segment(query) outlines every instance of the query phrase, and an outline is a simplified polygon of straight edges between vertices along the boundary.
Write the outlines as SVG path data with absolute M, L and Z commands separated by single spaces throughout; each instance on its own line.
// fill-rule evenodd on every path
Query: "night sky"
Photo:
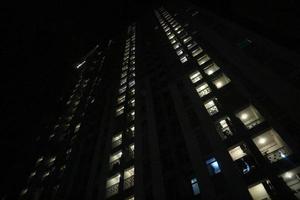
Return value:
M 53 120 L 60 110 L 60 98 L 66 95 L 66 89 L 73 65 L 77 61 L 103 38 L 108 38 L 123 29 L 130 21 L 143 12 L 143 10 L 150 6 L 150 2 L 146 3 L 136 2 L 127 0 L 119 2 L 111 1 L 90 4 L 73 2 L 69 4 L 64 4 L 59 1 L 51 1 L 51 4 L 43 3 L 30 5 L 26 2 L 22 4 L 3 6 L 1 29 L 4 34 L 1 38 L 1 83 L 2 95 L 0 107 L 2 118 L 0 146 L 1 162 L 2 169 L 0 173 L 0 199 L 4 194 L 19 192 L 26 180 L 35 160 L 38 149 L 36 145 L 36 138 L 44 133 L 49 121 Z M 294 4 L 290 3 L 284 10 L 280 10 L 287 19 L 283 19 L 277 27 L 270 16 L 270 20 L 272 26 L 270 30 L 263 30 L 256 27 L 260 31 L 280 42 L 294 50 L 299 51 L 299 46 L 290 41 L 299 41 L 298 29 L 293 27 L 291 21 L 299 23 L 293 16 L 293 12 L 289 12 Z M 196 3 L 202 3 L 219 14 L 234 19 L 240 19 L 247 16 L 240 16 L 244 13 L 248 16 L 253 11 L 261 10 L 258 5 L 253 4 L 250 10 L 242 6 L 232 9 L 234 0 L 215 0 L 210 2 L 197 0 Z M 243 25 L 254 28 L 253 23 L 245 22 L 247 20 L 240 20 Z M 269 34 L 274 30 L 283 29 L 286 27 L 290 28 L 277 34 Z M 268 12 L 278 14 L 276 9 L 271 8 Z M 243 8 L 248 12 L 237 12 Z M 262 26 L 264 22 L 255 22 Z

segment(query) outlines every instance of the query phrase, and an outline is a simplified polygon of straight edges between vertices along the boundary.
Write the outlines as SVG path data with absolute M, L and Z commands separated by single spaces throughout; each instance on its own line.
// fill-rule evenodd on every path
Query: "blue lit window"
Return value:
M 218 163 L 214 157 L 206 161 L 207 166 L 210 174 L 211 175 L 217 174 L 221 172 L 221 170 Z
M 191 179 L 191 183 L 194 196 L 195 195 L 196 195 L 200 194 L 200 190 L 198 182 L 196 178 L 192 178 L 194 179 Z

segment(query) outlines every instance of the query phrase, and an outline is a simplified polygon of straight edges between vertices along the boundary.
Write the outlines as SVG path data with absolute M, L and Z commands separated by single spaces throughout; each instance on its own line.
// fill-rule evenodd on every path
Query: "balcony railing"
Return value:
M 253 121 L 246 125 L 247 128 L 250 129 L 256 126 L 264 121 L 262 118 L 258 118 L 260 119 L 257 119 Z
M 114 148 L 120 145 L 121 145 L 122 141 L 122 139 L 118 139 L 120 140 L 117 140 L 113 142 L 112 143 L 112 148 Z
M 119 183 L 118 183 L 116 184 L 115 184 L 111 186 L 106 189 L 106 196 L 107 198 L 117 194 L 119 191 Z
M 124 190 L 130 188 L 134 186 L 134 176 L 131 176 L 131 177 L 124 179 Z
M 290 156 L 290 150 L 285 146 L 282 147 L 272 152 L 268 153 L 266 152 L 264 156 L 272 163 L 277 162 L 277 161 L 287 157 L 289 154 Z

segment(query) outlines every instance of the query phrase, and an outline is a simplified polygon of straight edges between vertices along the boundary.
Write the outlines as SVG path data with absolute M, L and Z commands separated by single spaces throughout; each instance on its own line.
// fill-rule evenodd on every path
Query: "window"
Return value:
M 189 75 L 189 77 L 193 84 L 194 83 L 195 83 L 202 79 L 202 76 L 198 70 L 195 71 Z
M 106 197 L 109 197 L 114 195 L 118 193 L 119 192 L 119 188 L 120 176 L 121 176 L 120 173 L 117 174 L 108 179 L 106 183 Z
M 133 121 L 135 118 L 135 111 L 133 110 L 131 111 L 130 112 L 128 115 L 130 121 Z
M 80 123 L 76 125 L 74 131 L 74 133 L 77 133 L 79 131 L 81 124 L 82 123 Z
M 205 82 L 201 84 L 196 87 L 196 90 L 200 97 L 202 97 L 210 93 L 211 91 L 211 90 L 206 82 Z
M 248 190 L 253 199 L 254 200 L 269 200 L 271 199 L 266 190 L 263 184 L 261 183 L 259 183 L 255 185 L 248 188 Z
M 280 175 L 280 177 L 282 177 L 285 182 L 294 193 L 297 198 L 300 199 L 300 167 L 297 167 Z
M 188 61 L 187 56 L 186 54 L 180 57 L 181 64 L 182 63 L 184 63 Z
M 215 98 L 213 99 L 212 99 L 208 101 L 205 103 L 204 104 L 204 105 L 206 109 L 209 114 L 209 115 L 213 115 L 219 112 L 219 111 L 215 103 L 216 100 L 217 102 L 217 99 Z
M 210 60 L 210 57 L 206 54 L 201 57 L 197 59 L 198 64 L 201 65 L 205 63 Z
M 254 138 L 253 137 L 253 141 L 261 153 L 272 163 L 287 157 L 287 156 L 291 154 L 290 150 L 286 144 L 280 136 L 274 129 L 271 129 L 267 131 Z
M 200 194 L 200 190 L 199 186 L 198 181 L 196 178 L 192 178 L 191 180 L 191 184 L 194 196 L 195 195 L 196 195 Z
M 135 147 L 134 144 L 131 144 L 129 147 L 129 156 L 132 158 L 134 158 L 134 151 Z
M 119 90 L 119 92 L 120 94 L 126 91 L 127 86 L 126 85 L 122 86 Z
M 181 28 L 181 27 L 182 26 L 178 25 L 173 29 L 176 31 Z
M 175 50 L 180 47 L 180 43 L 175 43 L 173 46 L 173 47 Z
M 171 42 L 171 44 L 174 44 L 178 41 L 176 39 L 172 39 Z
M 167 31 L 166 34 L 168 37 L 171 33 L 171 31 Z
M 172 34 L 168 36 L 169 40 L 172 40 L 175 36 L 176 35 Z
M 135 130 L 135 126 L 133 124 L 130 128 L 129 126 L 129 129 L 126 130 L 131 133 L 132 136 L 134 136 Z
M 125 72 L 122 72 L 121 74 L 121 78 L 124 78 L 127 74 L 126 70 Z
M 122 71 L 124 71 L 128 69 L 128 66 L 126 65 L 122 67 Z
M 134 168 L 133 166 L 129 168 L 124 171 L 124 189 L 127 189 L 134 186 Z
M 133 95 L 131 96 L 135 95 L 135 88 L 131 88 L 129 93 L 131 94 L 129 95 Z
M 238 113 L 236 115 L 248 129 L 250 129 L 259 124 L 263 121 L 263 117 L 260 114 L 256 109 L 254 106 L 251 105 L 249 106 Z
M 202 52 L 203 52 L 202 48 L 198 47 L 196 49 L 192 51 L 192 56 L 195 57 L 198 55 Z
M 224 73 L 222 73 L 219 75 L 212 81 L 213 83 L 218 89 L 221 88 L 226 85 L 231 81 Z
M 135 105 L 135 99 L 131 99 L 130 101 L 129 99 L 129 103 L 130 107 L 134 107 Z
M 129 196 L 131 197 L 126 198 L 126 200 L 134 200 L 134 196 Z
M 188 50 L 190 50 L 197 45 L 197 42 L 193 41 L 187 45 Z
M 254 158 L 253 160 L 251 155 L 250 157 L 250 153 L 246 145 L 244 144 L 239 145 L 234 147 L 231 147 L 228 151 L 232 159 L 241 172 L 241 173 L 245 174 L 251 171 L 251 169 L 255 167 L 255 163 Z
M 183 29 L 179 29 L 177 32 L 177 34 L 179 34 L 183 32 L 185 30 Z
M 131 80 L 129 83 L 129 88 L 135 85 L 135 80 Z
M 122 133 L 120 133 L 112 137 L 112 148 L 114 148 L 118 146 L 122 143 Z
M 117 106 L 116 112 L 116 116 L 119 116 L 124 113 L 124 106 L 123 105 L 118 107 Z
M 109 160 L 110 164 L 110 169 L 113 169 L 114 166 L 119 165 L 120 165 L 120 160 L 122 156 L 122 152 L 121 150 L 117 152 L 110 156 L 110 162 Z
M 208 66 L 204 68 L 204 72 L 208 75 L 212 75 L 212 74 L 220 69 L 215 63 L 213 63 Z
M 224 140 L 232 136 L 233 136 L 233 134 L 230 127 L 231 123 L 231 121 L 229 117 L 225 117 L 221 119 L 217 122 L 217 131 L 223 140 Z
M 181 49 L 180 49 L 176 51 L 177 55 L 179 56 L 183 54 L 183 50 Z
M 210 175 L 214 175 L 220 173 L 221 171 L 221 170 L 218 163 L 214 157 L 206 161 L 206 164 L 208 168 L 209 172 Z
M 117 100 L 118 104 L 119 104 L 125 101 L 125 95 L 120 95 L 122 96 L 119 96 Z
M 183 39 L 183 43 L 185 44 L 192 40 L 192 38 L 193 37 L 189 36 Z
M 120 85 L 126 84 L 125 83 L 127 82 L 127 78 L 126 77 L 122 79 L 121 78 Z

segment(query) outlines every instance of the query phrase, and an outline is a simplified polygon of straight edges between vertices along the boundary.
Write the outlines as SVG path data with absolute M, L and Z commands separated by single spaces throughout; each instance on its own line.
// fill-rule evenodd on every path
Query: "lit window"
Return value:
M 76 125 L 74 131 L 74 133 L 77 133 L 79 131 L 81 124 L 82 123 L 80 123 Z
M 135 105 L 135 99 L 131 99 L 130 101 L 129 99 L 129 103 L 130 107 L 134 107 Z
M 188 38 L 183 39 L 183 43 L 185 43 L 185 44 L 192 40 L 192 37 L 190 36 L 186 37 Z
M 234 147 L 230 148 L 229 151 L 228 151 L 232 159 L 243 174 L 249 173 L 251 169 L 255 167 L 253 159 L 251 158 L 250 157 L 247 152 L 248 151 L 246 146 L 245 144 L 241 144 L 241 145 Z
M 129 88 L 135 85 L 135 80 L 131 80 L 129 83 Z
M 184 29 L 180 29 L 177 31 L 177 35 L 178 34 L 182 33 Z
M 200 97 L 202 97 L 210 93 L 211 91 L 211 90 L 206 82 L 205 82 L 201 84 L 197 86 L 196 85 L 196 90 Z
M 131 133 L 132 136 L 134 136 L 135 130 L 135 126 L 133 124 L 127 131 Z
M 166 33 L 167 36 L 171 35 L 171 31 L 169 31 L 167 32 Z
M 204 72 L 208 75 L 210 75 L 219 70 L 220 68 L 214 63 L 213 63 L 208 66 L 204 68 Z
M 130 91 L 130 95 L 133 95 L 131 96 L 135 95 L 135 88 L 131 88 Z
M 257 184 L 248 188 L 248 190 L 250 194 L 251 195 L 253 200 L 267 200 L 271 199 L 266 190 L 263 184 L 262 183 L 258 183 L 260 184 Z
M 222 73 L 219 75 L 212 81 L 213 83 L 218 89 L 221 88 L 229 83 L 230 83 L 231 80 L 223 73 Z
M 171 42 L 171 44 L 174 44 L 178 41 L 176 39 L 172 39 Z
M 182 26 L 178 25 L 173 29 L 176 31 L 181 28 L 181 27 Z
M 197 42 L 193 41 L 187 45 L 188 50 L 190 50 L 197 45 Z
M 130 111 L 130 114 L 129 112 L 128 116 L 131 121 L 135 119 L 135 111 L 131 110 L 133 111 Z
M 287 186 L 289 186 L 290 189 L 295 192 L 296 193 L 294 193 L 297 198 L 300 199 L 300 167 L 298 167 L 281 174 L 280 176 L 285 182 Z
M 121 78 L 120 85 L 126 84 L 125 83 L 127 82 L 127 78 L 126 77 L 122 79 Z
M 180 47 L 180 43 L 177 43 L 173 45 L 173 47 L 175 50 L 179 48 Z
M 187 56 L 188 55 L 184 55 L 180 57 L 181 64 L 182 63 L 184 63 L 188 61 Z
M 124 78 L 127 74 L 126 70 L 125 72 L 121 73 L 121 78 Z
M 251 105 L 249 106 L 238 113 L 236 115 L 248 129 L 250 129 L 259 124 L 263 121 L 263 117 L 260 114 L 256 109 L 254 106 Z
M 133 166 L 129 168 L 124 171 L 124 189 L 127 189 L 134 186 L 134 168 Z
M 225 117 L 221 119 L 217 122 L 217 131 L 223 140 L 224 140 L 232 136 L 233 134 L 230 128 L 229 124 L 231 124 L 231 121 L 229 117 Z
M 175 36 L 176 35 L 172 34 L 168 36 L 169 40 L 173 39 Z
M 126 85 L 122 86 L 119 90 L 119 92 L 120 94 L 126 91 L 127 86 Z
M 192 51 L 192 56 L 195 57 L 198 55 L 202 52 L 203 52 L 202 48 L 199 47 L 197 48 L 196 49 Z
M 114 166 L 120 165 L 120 160 L 122 156 L 122 152 L 121 150 L 111 155 L 110 158 L 109 163 L 110 161 L 110 169 L 113 169 Z
M 196 195 L 200 194 L 200 190 L 199 186 L 198 181 L 196 178 L 192 178 L 194 179 L 191 179 L 191 183 L 194 196 L 195 195 Z
M 109 197 L 115 195 L 119 192 L 119 187 L 120 177 L 121 177 L 120 173 L 117 174 L 107 180 L 106 185 L 106 197 Z
M 129 147 L 129 156 L 130 158 L 134 158 L 134 153 L 135 145 L 133 144 L 132 143 Z
M 183 54 L 183 50 L 181 49 L 180 49 L 176 51 L 177 55 L 179 56 Z
M 198 64 L 201 65 L 205 63 L 210 60 L 210 57 L 206 54 L 201 57 L 197 59 Z
M 118 146 L 122 143 L 122 133 L 120 133 L 112 137 L 112 148 L 114 148 Z
M 195 83 L 202 79 L 202 76 L 198 70 L 195 71 L 189 75 L 189 77 L 193 84 L 194 83 Z
M 215 103 L 215 102 L 217 99 L 215 98 L 213 99 L 212 99 L 206 102 L 204 105 L 207 111 L 210 115 L 213 115 L 219 112 L 219 111 Z
M 126 65 L 122 67 L 122 71 L 124 71 L 128 69 L 128 66 Z
M 274 129 L 269 130 L 254 138 L 253 137 L 253 141 L 261 153 L 272 163 L 287 157 L 287 156 L 291 154 L 290 150 L 286 144 L 280 136 Z
M 210 175 L 214 175 L 220 173 L 221 171 L 221 170 L 218 163 L 214 157 L 206 161 L 206 164 L 208 168 L 209 172 Z
M 116 112 L 116 116 L 118 116 L 124 113 L 124 106 L 123 105 L 118 107 L 117 106 Z
M 126 198 L 126 200 L 134 200 L 134 196 L 129 196 L 131 197 Z
M 125 95 L 120 95 L 122 96 L 118 97 L 117 101 L 118 103 L 119 104 L 124 102 L 125 100 Z

